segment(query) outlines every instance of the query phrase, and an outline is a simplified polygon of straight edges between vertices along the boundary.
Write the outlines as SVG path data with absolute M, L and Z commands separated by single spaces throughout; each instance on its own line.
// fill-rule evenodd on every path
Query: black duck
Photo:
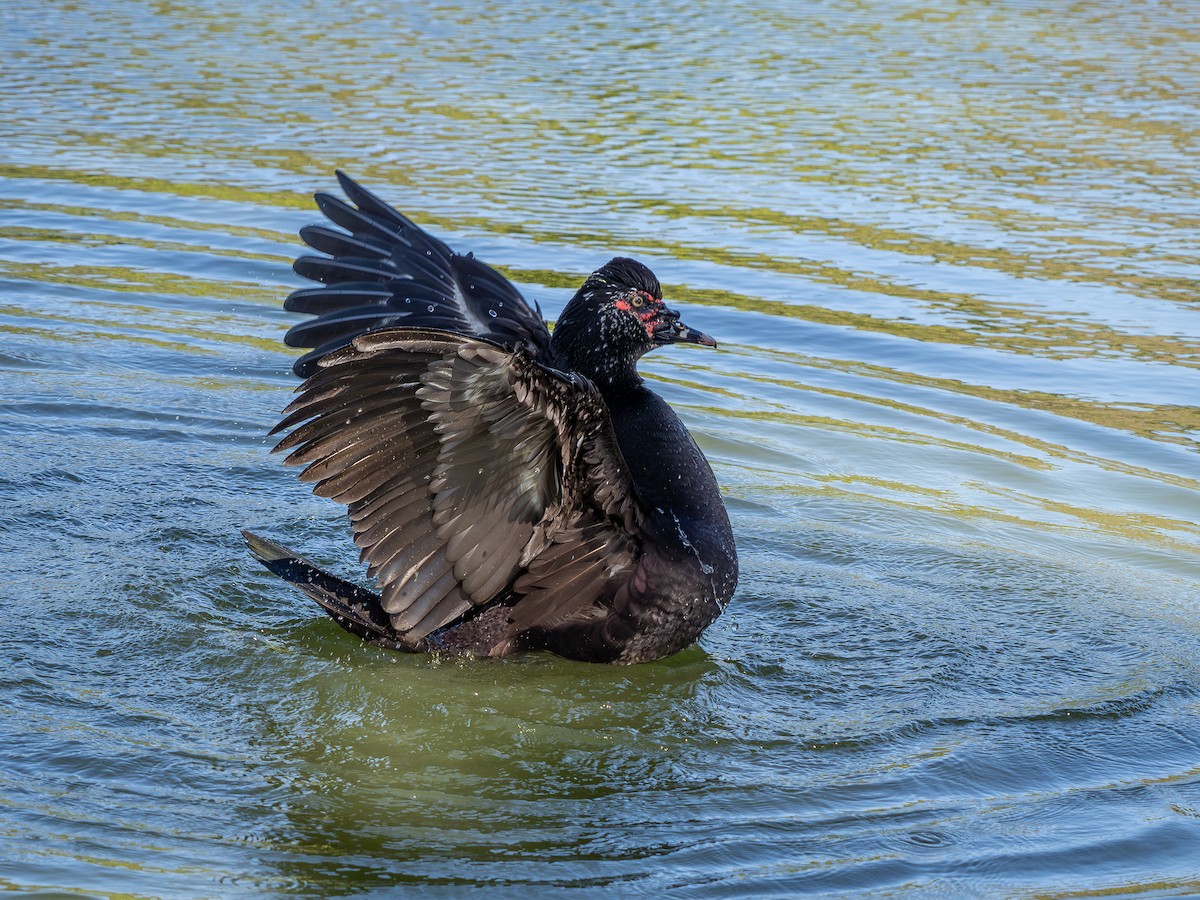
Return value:
M 331 575 L 271 542 L 244 531 L 249 546 L 264 565 L 309 594 L 343 627 L 368 641 L 398 650 L 499 656 L 543 648 L 573 659 L 620 664 L 654 660 L 689 646 L 728 604 L 737 582 L 738 564 L 731 528 L 710 466 L 676 413 L 637 375 L 636 362 L 648 351 L 674 342 L 716 346 L 663 303 L 659 281 L 644 264 L 616 257 L 590 275 L 564 309 L 553 332 L 507 279 L 469 254 L 459 255 L 339 171 L 340 184 L 353 205 L 321 192 L 315 202 L 338 229 L 309 225 L 300 236 L 323 256 L 301 256 L 294 269 L 322 286 L 294 292 L 284 308 L 316 316 L 287 332 L 288 345 L 314 348 L 293 367 L 305 380 L 274 433 L 290 431 L 278 444 L 316 493 L 347 505 L 355 541 L 380 589 L 379 595 Z

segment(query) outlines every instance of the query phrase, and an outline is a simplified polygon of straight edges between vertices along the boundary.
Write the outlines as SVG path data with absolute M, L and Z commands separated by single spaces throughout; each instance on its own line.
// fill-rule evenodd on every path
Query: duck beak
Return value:
M 690 343 L 715 348 L 717 344 L 713 338 L 695 329 L 689 327 L 680 321 L 680 313 L 664 307 L 658 317 L 652 333 L 655 343 L 659 345 L 674 343 Z

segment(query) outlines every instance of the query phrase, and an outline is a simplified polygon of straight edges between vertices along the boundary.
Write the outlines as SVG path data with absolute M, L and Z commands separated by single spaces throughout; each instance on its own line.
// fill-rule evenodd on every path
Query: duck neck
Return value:
M 605 341 L 588 334 L 574 335 L 560 327 L 552 333 L 551 346 L 556 360 L 566 368 L 591 380 L 607 401 L 640 389 L 643 383 L 636 367 L 638 356 L 634 354 L 614 353 Z

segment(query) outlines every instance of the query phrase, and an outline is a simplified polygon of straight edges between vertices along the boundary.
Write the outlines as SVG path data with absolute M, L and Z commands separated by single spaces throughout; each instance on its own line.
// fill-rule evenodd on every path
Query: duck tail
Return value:
M 391 649 L 415 652 L 422 652 L 427 648 L 402 641 L 391 625 L 390 618 L 382 606 L 379 595 L 321 570 L 294 552 L 243 529 L 241 533 L 253 556 L 273 573 L 308 594 L 340 626 L 364 640 Z

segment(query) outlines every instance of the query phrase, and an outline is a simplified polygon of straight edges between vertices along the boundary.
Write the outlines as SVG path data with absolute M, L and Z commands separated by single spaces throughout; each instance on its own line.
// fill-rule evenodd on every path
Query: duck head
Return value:
M 711 337 L 684 324 L 678 312 L 664 305 L 660 282 L 649 268 L 633 259 L 616 257 L 591 274 L 569 302 L 558 319 L 551 340 L 556 357 L 575 371 L 588 377 L 599 386 L 620 384 L 626 381 L 637 382 L 636 363 L 641 356 L 657 347 L 675 343 L 686 343 L 715 347 L 716 343 Z

